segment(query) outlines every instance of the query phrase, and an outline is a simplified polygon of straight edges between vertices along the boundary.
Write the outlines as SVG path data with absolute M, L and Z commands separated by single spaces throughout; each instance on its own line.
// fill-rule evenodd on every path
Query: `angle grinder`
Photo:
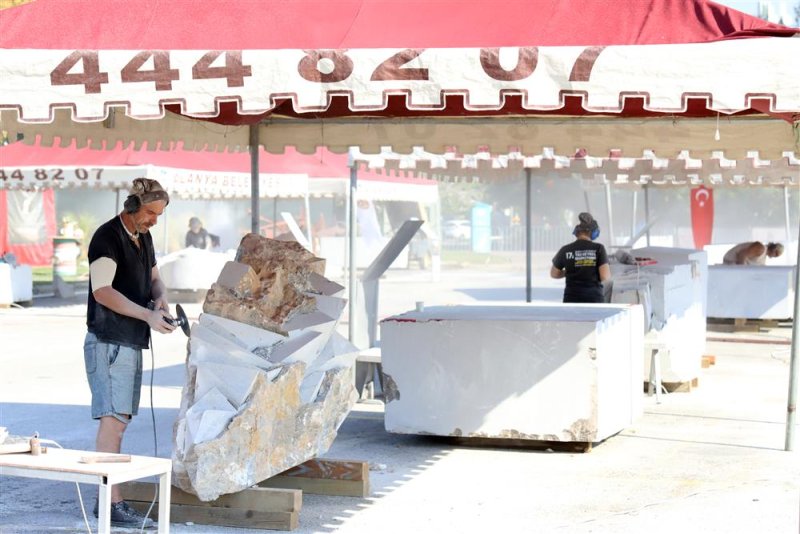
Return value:
M 189 337 L 190 335 L 190 328 L 189 321 L 185 312 L 181 305 L 177 304 L 175 308 L 176 312 L 175 317 L 171 319 L 164 317 L 164 321 L 175 327 L 180 327 L 186 336 Z M 147 307 L 152 310 L 154 308 L 154 304 L 151 300 Z
M 180 304 L 176 304 L 175 310 L 176 310 L 175 318 L 171 320 L 165 318 L 165 321 L 169 322 L 173 326 L 180 327 L 186 336 L 189 337 L 190 335 L 190 328 L 189 321 L 185 312 Z

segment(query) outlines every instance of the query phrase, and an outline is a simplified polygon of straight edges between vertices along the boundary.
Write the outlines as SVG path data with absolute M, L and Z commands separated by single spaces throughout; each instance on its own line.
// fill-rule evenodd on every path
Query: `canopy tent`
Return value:
M 71 187 L 86 187 L 128 190 L 134 177 L 143 176 L 158 179 L 171 194 L 183 199 L 219 199 L 250 198 L 250 173 L 248 156 L 242 153 L 220 153 L 187 151 L 179 148 L 170 151 L 142 152 L 119 145 L 104 151 L 66 147 L 29 146 L 22 143 L 14 143 L 0 147 L 0 189 L 31 189 Z M 261 151 L 261 162 L 271 171 L 260 173 L 260 198 L 312 196 L 316 197 L 345 195 L 349 178 L 348 157 L 321 149 L 311 156 L 302 154 L 288 148 L 283 154 L 275 155 Z M 362 176 L 363 184 L 358 198 L 371 201 L 411 201 L 429 203 L 438 201 L 437 183 L 411 177 L 394 177 L 366 171 Z
M 800 39 L 786 39 L 798 30 L 768 23 L 705 0 L 629 0 L 612 4 L 574 0 L 488 0 L 409 3 L 403 0 L 299 1 L 171 1 L 38 0 L 0 13 L 0 128 L 31 143 L 39 135 L 42 141 L 101 145 L 103 140 L 133 141 L 153 150 L 180 139 L 192 148 L 253 147 L 261 143 L 274 152 L 291 145 L 304 152 L 325 145 L 338 152 L 351 145 L 375 152 L 383 144 L 403 152 L 418 144 L 435 153 L 451 146 L 469 154 L 488 144 L 493 153 L 539 154 L 549 146 L 566 155 L 584 147 L 593 156 L 620 149 L 626 157 L 640 157 L 646 149 L 661 157 L 675 157 L 683 150 L 706 160 L 714 149 L 735 160 L 755 150 L 761 159 L 778 159 L 787 151 L 797 153 L 796 121 L 800 106 Z M 794 334 L 792 374 L 798 373 L 797 338 Z M 258 172 L 258 151 L 251 150 L 255 176 Z M 181 113 L 163 120 L 167 108 Z M 613 120 L 593 117 L 613 113 Z
M 251 144 L 248 124 L 259 124 L 259 141 L 272 153 L 291 145 L 306 153 L 322 145 L 341 153 L 354 144 L 372 152 L 384 144 L 404 153 L 416 144 L 436 153 L 451 145 L 468 154 L 489 143 L 491 152 L 539 154 L 546 145 L 566 154 L 581 146 L 594 155 L 618 149 L 635 158 L 648 148 L 664 158 L 688 148 L 697 158 L 722 149 L 730 159 L 744 156 L 746 150 L 758 150 L 762 158 L 772 159 L 797 146 L 790 124 L 759 118 L 757 136 L 747 115 L 760 112 L 790 120 L 800 107 L 800 91 L 794 74 L 800 70 L 800 40 L 779 38 L 793 35 L 796 30 L 757 19 L 705 0 L 631 0 L 613 4 L 575 0 L 492 1 L 408 3 L 402 0 L 325 2 L 215 1 L 136 2 L 87 0 L 65 3 L 55 0 L 39 0 L 3 11 L 0 38 L 0 104 L 3 129 L 31 140 L 40 135 L 45 143 L 73 139 L 98 146 L 103 139 L 147 144 L 151 150 L 166 142 L 184 141 L 189 148 L 244 148 Z M 720 141 L 715 140 L 717 114 L 733 115 L 720 123 Z M 713 117 L 714 121 L 675 121 L 675 117 Z M 166 109 L 182 113 L 157 121 L 130 121 L 165 117 Z M 615 114 L 614 120 L 585 120 L 599 114 Z M 101 26 L 86 12 L 102 14 Z M 65 28 L 69 31 L 44 31 L 40 28 Z M 186 117 L 209 119 L 199 123 Z

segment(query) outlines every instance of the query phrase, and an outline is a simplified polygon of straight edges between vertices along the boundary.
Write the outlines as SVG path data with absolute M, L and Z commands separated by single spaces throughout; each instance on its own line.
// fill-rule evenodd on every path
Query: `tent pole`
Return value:
M 605 188 L 606 206 L 608 221 L 608 226 L 609 238 L 608 236 L 609 247 L 614 247 L 614 239 L 613 216 L 611 195 L 610 184 L 606 181 Z
M 636 221 L 637 211 L 638 191 L 634 189 L 632 192 L 632 204 L 631 227 L 631 239 L 636 233 Z
M 789 191 L 788 186 L 785 185 L 783 189 L 784 189 L 784 204 L 785 224 L 786 238 L 787 244 L 791 242 L 790 217 L 790 206 Z
M 120 204 L 120 188 L 116 188 L 115 210 L 113 215 L 117 215 L 121 211 Z
M 792 324 L 792 334 L 790 364 L 790 371 L 788 395 L 787 409 L 785 451 L 793 451 L 795 446 L 795 429 L 797 413 L 797 409 L 798 387 L 797 382 L 800 371 L 800 338 L 800 329 L 797 324 L 800 319 L 800 241 L 799 239 L 797 250 L 797 257 L 795 265 L 794 296 L 794 312 Z
M 650 221 L 649 198 L 649 187 L 646 185 L 644 185 L 644 206 L 645 214 L 646 236 L 646 245 L 649 247 L 651 243 L 650 240 Z
M 525 227 L 526 270 L 526 302 L 530 303 L 532 300 L 532 220 L 532 184 L 531 169 L 525 168 L 526 186 L 526 196 Z
M 348 339 L 352 344 L 355 339 L 355 325 L 357 313 L 355 311 L 357 293 L 356 288 L 356 241 L 357 237 L 356 224 L 356 204 L 357 182 L 357 167 L 355 162 L 351 162 L 350 175 L 348 212 L 349 232 L 348 240 L 349 242 L 349 298 L 348 309 Z
M 259 158 L 259 149 L 260 145 L 259 140 L 259 124 L 251 124 L 249 127 L 249 143 L 251 170 L 251 232 L 260 235 L 259 227 L 260 219 L 259 206 L 260 200 L 259 183 L 260 179 Z
M 276 191 L 276 196 L 273 197 L 273 203 L 272 226 L 272 238 L 275 239 L 277 235 L 277 227 L 278 205 L 278 197 Z
M 168 239 L 169 213 L 166 209 L 163 214 L 164 215 L 163 220 L 163 253 L 164 255 L 168 254 Z
M 306 223 L 307 229 L 306 233 L 308 241 L 313 251 L 312 230 L 311 226 L 312 224 L 311 220 L 310 205 L 309 191 L 307 186 L 305 197 L 305 201 Z

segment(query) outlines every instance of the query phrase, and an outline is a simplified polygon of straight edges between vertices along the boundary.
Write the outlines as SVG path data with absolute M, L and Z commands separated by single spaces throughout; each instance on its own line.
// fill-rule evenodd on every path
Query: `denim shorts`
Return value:
M 105 342 L 99 341 L 93 333 L 87 332 L 84 345 L 84 354 L 86 373 L 92 396 L 92 416 L 95 420 L 105 416 L 111 416 L 127 424 L 130 420 L 129 416 L 137 415 L 140 399 L 142 371 L 142 350 Z

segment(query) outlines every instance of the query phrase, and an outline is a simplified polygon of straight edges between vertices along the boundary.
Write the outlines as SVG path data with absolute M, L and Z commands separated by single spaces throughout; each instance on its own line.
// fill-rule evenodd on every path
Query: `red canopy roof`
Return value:
M 518 46 L 568 46 L 695 43 L 756 36 L 791 36 L 797 30 L 774 24 L 706 0 L 357 0 L 135 0 L 38 0 L 0 12 L 0 48 L 157 50 L 330 49 L 357 48 L 438 48 Z

